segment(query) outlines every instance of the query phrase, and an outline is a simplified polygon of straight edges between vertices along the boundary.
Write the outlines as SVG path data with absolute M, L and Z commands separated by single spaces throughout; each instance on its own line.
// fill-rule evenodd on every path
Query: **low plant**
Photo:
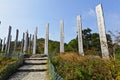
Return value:
M 18 57 L 13 56 L 15 57 L 4 56 L 0 56 L 0 80 L 6 80 L 9 76 L 15 72 L 16 72 L 17 68 L 21 65 L 23 64 L 23 57 L 22 56 Z
M 120 77 L 120 61 L 118 60 L 119 61 L 115 60 L 117 61 L 113 60 L 107 60 L 103 59 L 98 56 L 92 56 L 88 55 L 86 56 L 82 56 L 77 53 L 61 53 L 61 54 L 56 56 L 52 58 L 52 62 L 55 67 L 57 73 L 61 75 L 65 80 L 109 80 L 116 79 Z

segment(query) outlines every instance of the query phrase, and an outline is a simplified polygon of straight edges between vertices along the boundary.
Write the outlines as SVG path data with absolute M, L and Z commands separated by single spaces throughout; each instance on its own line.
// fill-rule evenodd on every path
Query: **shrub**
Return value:
M 95 56 L 84 56 L 84 57 L 76 53 L 61 53 L 61 54 L 52 58 L 52 62 L 55 67 L 56 70 L 58 74 L 59 74 L 66 80 L 112 80 L 113 78 L 115 79 L 120 77 L 120 62 L 118 61 L 110 60 L 106 60 L 99 58 L 101 57 Z
M 85 55 L 94 55 L 101 56 L 100 52 L 98 51 L 94 48 L 92 49 L 85 49 Z
M 26 58 L 29 58 L 32 54 L 24 54 L 25 59 Z
M 12 74 L 16 71 L 19 66 L 23 64 L 23 60 L 22 56 L 18 58 L 19 57 L 15 57 L 13 58 L 4 56 L 0 56 L 0 80 L 5 80 Z

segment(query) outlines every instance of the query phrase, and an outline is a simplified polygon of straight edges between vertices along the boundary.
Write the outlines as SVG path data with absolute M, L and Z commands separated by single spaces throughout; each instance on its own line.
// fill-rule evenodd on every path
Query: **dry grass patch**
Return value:
M 71 53 L 62 53 L 52 58 L 52 62 L 55 67 L 55 68 L 58 73 L 59 74 L 66 80 L 112 80 L 112 78 L 116 79 L 117 75 L 120 71 L 120 70 L 117 71 L 116 69 L 120 68 L 118 66 L 120 66 L 120 61 L 105 60 L 100 58 L 99 56 L 93 56 L 89 55 L 85 56 L 82 56 L 77 53 L 69 52 Z M 115 68 L 111 67 L 112 66 L 116 66 Z

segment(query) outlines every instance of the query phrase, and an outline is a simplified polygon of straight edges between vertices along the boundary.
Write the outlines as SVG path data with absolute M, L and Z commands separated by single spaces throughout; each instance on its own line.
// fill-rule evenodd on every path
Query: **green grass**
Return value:
M 120 60 L 120 53 L 116 53 L 115 55 L 116 59 Z
M 18 60 L 17 58 L 12 58 L 4 56 L 0 56 L 0 71 L 7 65 L 14 62 Z
M 80 54 L 74 53 L 61 53 L 61 54 L 52 58 L 52 62 L 55 67 L 56 70 L 58 74 L 59 74 L 66 80 L 112 80 L 112 78 L 120 80 L 118 79 L 120 75 L 120 61 L 118 60 L 106 60 L 101 58 L 97 56 L 83 56 L 85 57 L 78 55 Z
M 20 58 L 15 57 L 13 58 L 6 56 L 0 56 L 0 80 L 6 80 L 9 76 L 15 72 L 16 72 L 17 68 L 23 63 L 23 61 L 22 57 Z

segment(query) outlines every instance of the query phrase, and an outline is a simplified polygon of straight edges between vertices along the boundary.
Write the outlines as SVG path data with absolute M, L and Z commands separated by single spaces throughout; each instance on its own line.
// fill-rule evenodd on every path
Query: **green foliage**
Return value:
M 37 51 L 35 52 L 42 54 L 44 53 L 44 39 L 42 38 L 40 39 L 38 39 L 37 42 Z
M 120 53 L 120 46 L 118 44 L 117 47 L 115 51 L 117 52 L 115 53 Z
M 78 52 L 78 43 L 77 38 L 72 40 L 67 44 L 69 45 L 66 45 L 65 50 L 65 51 L 69 52 L 73 51 L 71 52 Z
M 84 49 L 85 53 L 89 51 L 92 51 L 93 49 L 94 53 L 94 54 L 91 55 L 100 55 L 95 53 L 97 52 L 100 53 L 101 49 L 100 47 L 100 43 L 99 34 L 97 33 L 92 33 L 92 30 L 88 28 L 83 30 L 82 29 L 83 44 Z M 77 37 L 73 39 L 69 42 L 64 44 L 65 46 L 65 52 L 78 52 L 78 37 L 76 36 Z M 59 53 L 60 49 L 60 42 L 58 41 L 49 40 L 49 42 L 48 51 L 50 55 L 56 55 L 56 53 Z M 37 53 L 42 54 L 44 53 L 44 45 L 45 41 L 44 38 L 41 38 L 37 40 Z M 113 46 L 112 44 L 112 40 L 110 35 L 108 33 L 107 35 L 108 45 L 111 46 L 111 48 L 108 49 L 112 50 L 112 46 Z M 21 44 L 20 46 L 21 42 L 18 42 L 18 44 L 16 52 L 13 53 L 20 52 L 21 52 L 20 48 L 21 50 Z M 15 46 L 14 45 L 14 42 L 11 42 L 11 46 Z M 10 47 L 12 48 L 9 50 L 13 51 L 14 49 L 14 47 Z M 29 52 L 27 53 L 32 53 L 32 50 Z M 114 51 L 110 51 L 112 52 Z
M 84 48 L 89 49 L 91 44 L 91 32 L 92 30 L 88 28 L 83 30 L 82 31 L 83 44 Z
M 17 60 L 17 58 L 12 58 L 5 56 L 0 56 L 0 67 L 2 67 L 5 65 Z M 0 68 L 0 69 L 1 69 L 2 68 Z
M 100 52 L 97 50 L 95 49 L 97 48 L 92 48 L 94 49 L 87 50 L 87 49 L 83 52 L 85 52 L 85 55 L 94 55 L 101 56 Z
M 120 60 L 120 53 L 116 53 L 115 55 L 116 59 Z
M 0 56 L 0 66 L 1 66 L 3 61 L 6 61 L 12 59 L 10 57 L 2 56 Z
M 49 40 L 49 45 L 48 50 L 49 48 L 49 53 L 59 53 L 60 47 L 59 48 L 60 44 L 58 41 L 55 41 Z
M 11 73 L 10 70 L 11 69 L 13 68 L 14 69 L 16 68 L 12 66 L 10 67 L 9 65 L 14 63 L 19 59 L 15 58 L 12 58 L 4 56 L 0 56 L 0 80 L 8 79 L 7 78 L 10 73 Z M 10 69 L 8 69 L 9 66 Z M 14 71 L 13 70 L 13 72 L 14 72 Z M 9 72 L 9 73 L 8 74 L 8 72 Z
M 21 42 L 19 40 L 17 44 L 16 52 L 21 52 Z M 10 51 L 11 53 L 14 52 L 14 47 L 15 43 L 16 42 L 12 41 L 10 47 Z
M 99 35 L 98 33 L 94 33 L 92 34 L 91 35 L 91 46 L 89 47 L 96 49 L 97 51 L 101 51 L 100 48 L 101 50 L 100 46 L 100 42 Z
M 26 54 L 25 53 L 24 58 L 29 58 L 32 54 Z
M 5 80 L 12 74 L 16 71 L 19 66 L 23 64 L 23 60 L 22 56 L 18 58 L 16 57 L 12 58 L 7 56 L 8 57 L 4 56 L 0 56 L 0 80 Z
M 109 80 L 116 79 L 120 77 L 120 61 L 116 60 L 117 61 L 111 60 L 106 60 L 99 58 L 101 57 L 95 56 L 84 56 L 84 57 L 79 55 L 76 53 L 61 53 L 61 54 L 52 58 L 52 62 L 55 67 L 56 70 L 58 74 L 59 74 L 66 80 Z
M 49 44 L 48 48 L 49 52 L 50 53 L 54 54 L 59 52 L 59 43 L 60 42 L 56 41 L 49 40 Z M 37 44 L 37 53 L 43 54 L 44 52 L 44 41 L 46 41 L 42 38 L 40 39 L 38 39 Z
M 117 80 L 120 80 L 116 78 L 120 77 L 120 60 L 111 60 L 107 62 L 107 66 L 108 66 L 111 72 L 113 78 Z

